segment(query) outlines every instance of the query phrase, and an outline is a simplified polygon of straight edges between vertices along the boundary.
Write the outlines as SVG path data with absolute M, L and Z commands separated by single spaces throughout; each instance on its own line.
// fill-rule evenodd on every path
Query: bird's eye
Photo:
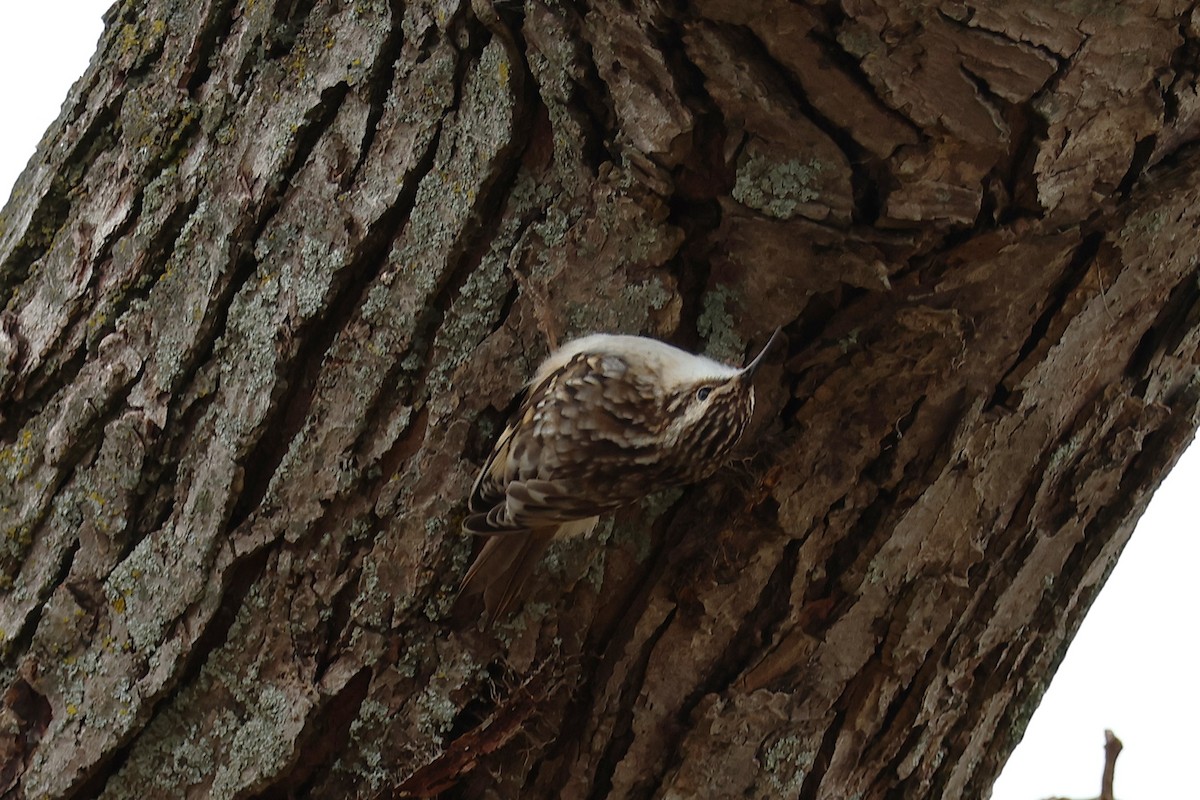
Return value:
M 697 400 L 703 402 L 708 398 L 712 391 L 712 387 L 708 386 L 703 386 L 698 389 L 696 395 Z

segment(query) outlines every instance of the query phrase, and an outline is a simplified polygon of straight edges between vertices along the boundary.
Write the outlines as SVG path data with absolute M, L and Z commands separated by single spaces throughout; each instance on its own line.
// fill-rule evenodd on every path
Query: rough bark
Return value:
M 100 49 L 0 216 L 0 502 L 3 669 L 0 788 L 7 797 L 603 797 L 983 797 L 1156 486 L 1200 421 L 1198 244 L 1200 95 L 1196 78 L 1200 16 L 1188 2 L 1047 4 L 1034 0 L 924 4 L 737 2 L 502 5 L 365 0 L 129 0 L 112 8 Z M 555 337 L 602 329 L 647 333 L 736 361 L 778 324 L 790 335 L 787 356 L 761 372 L 758 421 L 746 459 L 710 482 L 620 512 L 591 539 L 553 548 L 522 611 L 491 635 L 448 618 L 473 542 L 459 533 L 465 491 L 514 393 Z

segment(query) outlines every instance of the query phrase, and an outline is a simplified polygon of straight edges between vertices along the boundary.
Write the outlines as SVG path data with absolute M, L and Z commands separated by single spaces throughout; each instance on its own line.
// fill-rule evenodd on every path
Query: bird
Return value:
M 597 333 L 570 341 L 548 355 L 526 385 L 517 408 L 479 472 L 470 492 L 463 531 L 487 539 L 460 585 L 459 598 L 482 594 L 488 628 L 513 607 L 552 539 L 589 534 L 601 515 L 658 491 L 706 479 L 725 463 L 750 421 L 754 407 L 753 376 L 780 336 L 778 328 L 760 352 L 742 368 L 734 367 L 648 337 Z

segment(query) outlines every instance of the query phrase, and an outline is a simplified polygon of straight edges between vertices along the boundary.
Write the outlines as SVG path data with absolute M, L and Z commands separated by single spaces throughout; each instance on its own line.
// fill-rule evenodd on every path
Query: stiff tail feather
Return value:
M 460 598 L 482 593 L 486 612 L 485 626 L 489 628 L 510 609 L 524 594 L 528 580 L 555 534 L 557 527 L 544 527 L 526 531 L 499 534 L 487 538 L 482 549 L 463 579 L 459 593 Z

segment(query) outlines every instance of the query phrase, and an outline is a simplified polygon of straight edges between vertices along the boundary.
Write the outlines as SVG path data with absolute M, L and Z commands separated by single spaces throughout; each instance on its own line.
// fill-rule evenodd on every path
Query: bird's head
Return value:
M 680 351 L 680 360 L 664 372 L 663 381 L 668 424 L 665 442 L 681 451 L 682 458 L 696 463 L 699 477 L 710 474 L 725 461 L 745 430 L 753 414 L 755 397 L 753 379 L 765 357 L 775 345 L 781 333 L 777 330 L 763 349 L 745 367 L 737 368 Z

